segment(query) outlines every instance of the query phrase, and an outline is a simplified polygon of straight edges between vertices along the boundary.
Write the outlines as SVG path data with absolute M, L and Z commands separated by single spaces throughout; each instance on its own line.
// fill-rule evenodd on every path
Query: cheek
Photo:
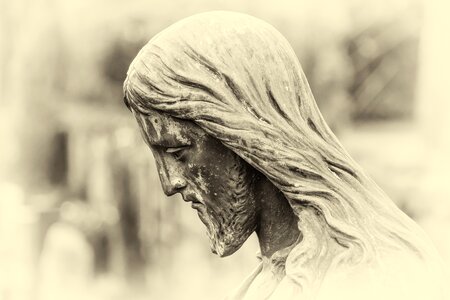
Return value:
M 202 194 L 208 196 L 210 193 L 210 182 L 211 175 L 206 171 L 205 167 L 201 167 L 195 166 L 192 169 L 192 183 L 199 189 Z
M 188 165 L 186 171 L 186 177 L 190 183 L 194 185 L 208 200 L 213 201 L 217 198 L 222 198 L 227 192 L 227 184 L 230 175 L 229 166 L 234 163 L 234 159 L 228 153 L 218 153 L 214 156 L 210 155 L 204 155 L 200 154 L 197 159 L 192 160 Z
M 197 191 L 202 193 L 202 196 L 205 196 L 210 199 L 214 197 L 222 188 L 221 187 L 223 180 L 218 172 L 219 168 L 215 165 L 207 166 L 209 165 L 201 165 L 194 163 L 188 164 L 186 172 L 186 179 Z

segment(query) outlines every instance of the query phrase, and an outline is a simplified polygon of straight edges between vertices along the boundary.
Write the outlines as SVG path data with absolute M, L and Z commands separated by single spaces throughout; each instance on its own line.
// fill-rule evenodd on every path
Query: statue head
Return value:
M 258 178 L 257 172 L 235 153 L 226 147 L 217 139 L 208 134 L 194 122 L 177 118 L 156 110 L 148 110 L 145 114 L 135 113 L 144 138 L 147 144 L 152 151 L 155 159 L 163 189 L 166 195 L 170 196 L 177 193 L 181 194 L 184 200 L 191 203 L 192 208 L 196 209 L 200 219 L 206 225 L 211 244 L 212 251 L 220 256 L 226 256 L 235 252 L 245 241 L 255 229 L 258 206 L 254 191 L 256 187 L 255 182 Z
M 284 37 L 270 25 L 260 20 L 243 14 L 227 12 L 212 12 L 193 16 L 176 23 L 154 37 L 139 53 L 130 66 L 124 86 L 125 102 L 135 115 L 158 164 L 161 181 L 167 194 L 181 193 L 186 201 L 191 201 L 206 225 L 213 242 L 213 249 L 222 256 L 233 253 L 254 229 L 258 210 L 258 200 L 252 187 L 260 175 L 270 181 L 286 198 L 299 220 L 298 227 L 303 234 L 304 248 L 315 244 L 307 239 L 318 239 L 317 234 L 308 234 L 308 228 L 319 227 L 347 251 L 346 261 L 359 261 L 375 258 L 382 249 L 397 248 L 420 254 L 428 251 L 421 234 L 415 226 L 360 169 L 343 148 L 322 118 L 296 55 Z M 294 260 L 298 264 L 303 264 L 308 255 L 301 260 Z

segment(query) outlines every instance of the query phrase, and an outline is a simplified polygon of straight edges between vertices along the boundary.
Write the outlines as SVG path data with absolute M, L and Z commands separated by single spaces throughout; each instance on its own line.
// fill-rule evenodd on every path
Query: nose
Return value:
M 162 187 L 164 192 L 166 196 L 171 196 L 177 193 L 178 193 L 186 187 L 186 181 L 178 174 L 172 170 L 165 170 L 165 168 L 160 166 L 159 170 L 159 174 Z
M 163 190 L 166 196 L 171 196 L 181 191 L 186 185 L 185 181 L 180 178 L 176 178 L 172 179 L 166 180 L 161 180 Z

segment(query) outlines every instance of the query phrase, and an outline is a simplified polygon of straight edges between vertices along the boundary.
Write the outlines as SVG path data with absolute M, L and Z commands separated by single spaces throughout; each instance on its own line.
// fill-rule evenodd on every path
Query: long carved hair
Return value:
M 378 186 L 365 174 L 344 149 L 327 125 L 317 107 L 306 78 L 292 48 L 282 35 L 270 25 L 255 18 L 243 14 L 224 12 L 213 12 L 196 15 L 178 22 L 156 36 L 141 50 L 130 66 L 124 86 L 125 103 L 144 115 L 150 109 L 155 109 L 179 118 L 191 120 L 217 139 L 266 176 L 285 196 L 299 219 L 299 228 L 303 235 L 303 240 L 291 254 L 286 263 L 286 271 L 300 284 L 303 279 L 297 267 L 307 269 L 309 261 L 318 256 L 317 249 L 327 244 L 320 240 L 326 236 L 341 245 L 345 250 L 335 263 L 349 263 L 353 264 L 376 261 L 386 253 L 397 250 L 427 261 L 435 256 L 434 250 L 422 230 L 394 204 Z M 317 232 L 308 235 L 308 228 L 320 228 L 325 234 L 319 237 Z

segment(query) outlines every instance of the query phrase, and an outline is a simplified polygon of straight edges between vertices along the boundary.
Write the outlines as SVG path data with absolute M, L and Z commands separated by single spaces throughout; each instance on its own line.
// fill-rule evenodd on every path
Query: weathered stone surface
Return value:
M 392 202 L 347 154 L 321 116 L 299 62 L 287 41 L 271 26 L 253 17 L 230 12 L 214 12 L 194 16 L 178 22 L 153 38 L 140 52 L 131 65 L 124 85 L 125 101 L 137 119 L 145 139 L 154 154 L 163 188 L 167 195 L 178 193 L 196 209 L 210 236 L 212 250 L 220 256 L 231 255 L 241 246 L 252 232 L 256 231 L 261 246 L 262 264 L 234 295 L 232 299 L 363 299 L 441 299 L 442 291 L 441 273 L 438 255 L 421 229 L 395 206 Z

